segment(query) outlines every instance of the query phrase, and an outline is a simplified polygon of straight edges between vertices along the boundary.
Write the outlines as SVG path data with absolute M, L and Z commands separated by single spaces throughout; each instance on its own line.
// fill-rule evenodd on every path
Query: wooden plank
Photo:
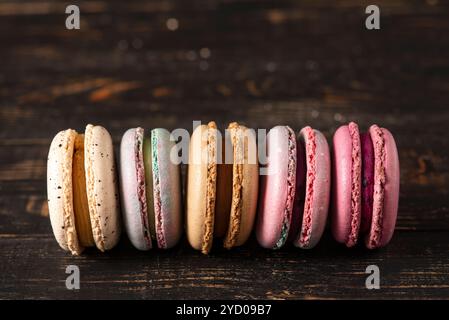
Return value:
M 373 298 L 446 298 L 449 293 L 449 264 L 447 258 L 449 236 L 447 232 L 398 232 L 391 244 L 386 248 L 376 251 L 367 251 L 363 248 L 348 250 L 337 245 L 327 237 L 313 250 L 302 250 L 290 247 L 277 251 L 264 250 L 257 246 L 253 238 L 247 246 L 229 252 L 217 247 L 210 256 L 204 256 L 188 247 L 185 241 L 174 249 L 166 252 L 157 251 L 139 252 L 131 247 L 127 241 L 122 241 L 118 248 L 106 254 L 102 254 L 94 250 L 81 257 L 72 257 L 59 249 L 52 237 L 47 235 L 0 236 L 0 255 L 8 262 L 0 264 L 0 297 L 5 298 L 81 298 L 170 299 L 190 297 L 200 299 L 228 298 L 249 299 Z M 80 267 L 81 289 L 76 292 L 65 289 L 65 267 L 72 264 Z M 367 290 L 365 286 L 365 268 L 372 263 L 380 267 L 381 290 Z

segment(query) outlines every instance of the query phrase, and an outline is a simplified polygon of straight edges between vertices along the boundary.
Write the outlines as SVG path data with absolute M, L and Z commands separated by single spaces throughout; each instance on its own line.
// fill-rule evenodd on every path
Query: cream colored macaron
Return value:
M 47 166 L 47 187 L 49 212 L 52 228 L 58 244 L 65 250 L 75 255 L 79 255 L 85 247 L 95 246 L 102 251 L 113 248 L 119 240 L 121 229 L 118 195 L 112 140 L 106 129 L 100 126 L 87 125 L 84 136 L 71 129 L 59 132 L 52 141 L 49 152 Z

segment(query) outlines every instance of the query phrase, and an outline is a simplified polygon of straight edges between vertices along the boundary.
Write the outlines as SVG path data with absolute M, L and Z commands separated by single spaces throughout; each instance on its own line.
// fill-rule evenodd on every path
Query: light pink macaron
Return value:
M 297 144 L 298 154 L 298 164 L 295 201 L 292 222 L 292 227 L 289 236 L 295 246 L 305 249 L 313 248 L 319 241 L 324 231 L 327 220 L 330 196 L 331 170 L 329 147 L 324 135 L 319 131 L 307 126 L 300 131 Z
M 350 125 L 340 127 L 336 132 L 333 139 L 334 175 L 332 208 L 332 232 L 335 239 L 349 247 L 354 246 L 361 237 L 365 237 L 365 245 L 371 249 L 385 246 L 391 239 L 394 232 L 397 216 L 400 176 L 399 160 L 396 145 L 393 137 L 389 131 L 376 125 L 371 126 L 368 133 L 360 134 L 357 125 L 351 121 Z
M 281 248 L 286 242 L 290 226 L 296 185 L 296 140 L 294 131 L 289 126 L 276 126 L 268 132 L 266 142 L 266 148 L 267 162 L 265 167 L 262 167 L 261 180 L 258 217 L 256 228 L 256 235 L 259 243 L 263 248 L 277 249 Z

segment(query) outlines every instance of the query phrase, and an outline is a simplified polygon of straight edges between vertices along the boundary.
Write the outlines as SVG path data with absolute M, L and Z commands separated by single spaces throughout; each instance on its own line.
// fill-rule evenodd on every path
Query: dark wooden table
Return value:
M 82 11 L 80 31 L 65 29 L 65 1 L 0 1 L 0 298 L 181 298 L 294 299 L 335 298 L 449 298 L 449 140 L 449 5 L 435 1 L 376 1 L 381 9 L 381 31 L 365 30 L 365 3 L 361 1 L 339 1 L 337 7 L 326 1 L 117 1 L 76 1 Z M 192 120 L 216 120 L 222 127 L 235 120 L 255 128 L 266 128 L 285 123 L 297 130 L 309 124 L 323 131 L 329 140 L 338 125 L 355 119 L 363 129 L 375 122 L 390 129 L 397 140 L 401 164 L 401 192 L 397 230 L 390 246 L 377 251 L 368 251 L 361 247 L 351 251 L 335 243 L 328 230 L 318 246 L 310 252 L 289 247 L 276 251 L 267 251 L 258 247 L 253 237 L 246 246 L 228 252 L 217 247 L 209 257 L 191 250 L 185 239 L 174 249 L 166 251 L 137 252 L 124 237 L 117 248 L 103 255 L 92 249 L 80 257 L 73 257 L 59 249 L 52 235 L 46 200 L 46 158 L 51 139 L 58 131 L 69 127 L 82 131 L 87 123 L 101 124 L 110 131 L 117 146 L 123 132 L 130 127 L 192 128 Z M 81 290 L 71 292 L 65 288 L 65 267 L 71 264 L 79 265 L 81 275 Z M 365 268 L 372 264 L 378 265 L 381 273 L 381 290 L 367 290 Z

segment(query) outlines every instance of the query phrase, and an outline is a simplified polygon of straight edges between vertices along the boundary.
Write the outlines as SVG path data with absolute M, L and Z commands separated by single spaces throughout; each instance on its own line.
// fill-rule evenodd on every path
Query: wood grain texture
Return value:
M 64 3 L 59 1 L 9 1 L 0 1 L 0 268 L 0 298 L 265 298 L 274 299 L 323 298 L 449 298 L 449 141 L 446 136 L 449 119 L 449 5 L 433 1 L 378 1 L 382 14 L 380 31 L 367 31 L 364 27 L 364 5 L 361 1 L 347 0 L 332 4 L 327 1 L 245 1 L 239 0 L 179 1 L 79 1 L 82 19 L 80 31 L 65 30 Z M 192 251 L 184 240 L 171 251 L 136 252 L 124 238 L 118 248 L 103 256 L 94 250 L 76 259 L 58 249 L 51 233 L 46 201 L 46 157 L 51 140 L 58 131 L 69 128 L 82 131 L 87 123 L 101 124 L 111 131 L 116 147 L 125 129 L 138 126 L 192 129 L 192 120 L 215 121 L 223 128 L 233 121 L 255 128 L 267 128 L 284 123 L 298 131 L 307 124 L 322 130 L 329 140 L 339 125 L 354 119 L 365 130 L 372 122 L 388 128 L 394 135 L 399 149 L 401 172 L 400 206 L 396 234 L 388 248 L 372 252 L 361 249 L 348 250 L 333 243 L 328 230 L 316 250 L 304 251 L 288 248 L 274 252 L 261 250 L 253 238 L 247 246 L 228 252 L 217 248 L 209 258 Z M 65 266 L 76 263 L 81 269 L 81 291 L 72 292 L 65 289 Z M 381 291 L 365 290 L 365 267 L 376 263 L 381 269 Z M 176 18 L 180 27 L 174 31 L 167 30 L 166 21 Z

